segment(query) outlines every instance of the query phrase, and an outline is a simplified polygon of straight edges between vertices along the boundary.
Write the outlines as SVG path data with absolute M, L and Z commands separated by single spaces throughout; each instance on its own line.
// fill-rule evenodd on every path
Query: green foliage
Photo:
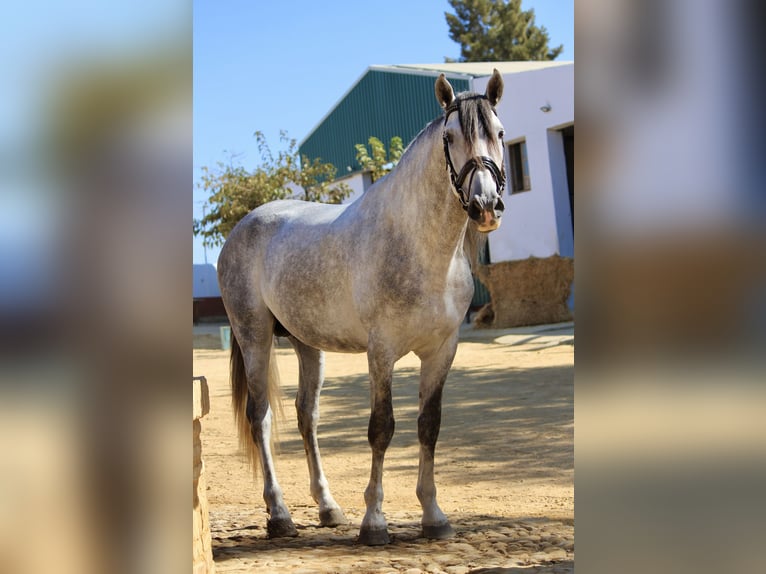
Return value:
M 369 138 L 368 143 L 370 150 L 363 144 L 355 144 L 356 154 L 356 160 L 365 171 L 370 171 L 372 182 L 376 181 L 390 172 L 402 156 L 404 149 L 402 139 L 396 135 L 390 140 L 388 156 L 384 145 L 379 139 L 373 136 Z
M 250 172 L 240 165 L 218 163 L 216 171 L 211 170 L 206 166 L 202 168 L 202 177 L 197 186 L 210 194 L 205 208 L 207 212 L 201 219 L 193 221 L 193 232 L 195 236 L 202 236 L 204 244 L 208 246 L 221 245 L 239 220 L 256 207 L 271 201 L 290 198 L 329 203 L 341 203 L 352 191 L 346 184 L 334 182 L 337 168 L 318 159 L 310 161 L 305 157 L 299 158 L 296 140 L 288 138 L 285 132 L 280 132 L 280 141 L 287 144 L 287 149 L 274 156 L 262 132 L 258 130 L 255 134 L 262 163 Z M 299 191 L 297 195 L 292 191 L 296 186 Z
M 545 27 L 539 27 L 535 25 L 534 9 L 521 11 L 521 0 L 448 0 L 456 14 L 445 13 L 451 39 L 461 45 L 460 62 L 497 61 L 554 60 L 563 50 L 563 44 L 549 50 L 549 36 Z

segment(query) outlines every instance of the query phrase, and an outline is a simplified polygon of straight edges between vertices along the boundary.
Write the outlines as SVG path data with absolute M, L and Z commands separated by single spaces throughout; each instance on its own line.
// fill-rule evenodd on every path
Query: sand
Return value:
M 202 421 L 203 455 L 207 477 L 213 552 L 218 572 L 444 572 L 452 574 L 471 572 L 572 572 L 574 567 L 573 330 L 570 325 L 561 330 L 466 331 L 444 391 L 442 426 L 436 453 L 436 479 L 439 503 L 457 532 L 452 540 L 432 541 L 420 537 L 420 508 L 415 493 L 418 459 L 417 425 L 418 359 L 411 353 L 397 363 L 393 386 L 396 433 L 388 451 L 384 473 L 385 510 L 393 543 L 382 547 L 362 547 L 355 542 L 364 512 L 363 492 L 369 478 L 370 450 L 366 439 L 369 404 L 366 355 L 327 353 L 319 435 L 324 467 L 334 496 L 345 512 L 351 524 L 334 528 L 319 528 L 317 510 L 308 491 L 308 472 L 293 405 L 297 383 L 297 360 L 285 340 L 276 350 L 281 373 L 285 416 L 279 425 L 279 446 L 276 461 L 277 475 L 300 535 L 295 538 L 270 540 L 266 536 L 266 513 L 261 494 L 262 485 L 239 452 L 228 388 L 228 351 L 194 349 L 194 374 L 208 377 L 212 410 Z

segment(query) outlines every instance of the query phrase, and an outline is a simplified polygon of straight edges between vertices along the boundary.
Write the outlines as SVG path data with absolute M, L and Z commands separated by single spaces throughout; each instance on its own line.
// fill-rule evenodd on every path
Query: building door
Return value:
M 566 167 L 566 171 L 570 204 L 570 211 L 573 234 L 574 232 L 574 125 L 566 127 L 562 131 Z
M 572 238 L 574 241 L 574 147 L 574 125 L 566 127 L 562 131 L 563 143 L 565 159 L 567 180 L 569 199 L 569 205 L 572 228 Z M 569 309 L 574 311 L 574 282 L 571 288 L 571 292 L 567 302 Z

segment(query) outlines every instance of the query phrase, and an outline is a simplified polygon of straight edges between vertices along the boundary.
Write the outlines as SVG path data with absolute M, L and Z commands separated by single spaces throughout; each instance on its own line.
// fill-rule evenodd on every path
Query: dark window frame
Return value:
M 525 137 L 507 144 L 508 156 L 509 190 L 511 195 L 532 190 L 531 181 L 529 174 L 528 155 Z

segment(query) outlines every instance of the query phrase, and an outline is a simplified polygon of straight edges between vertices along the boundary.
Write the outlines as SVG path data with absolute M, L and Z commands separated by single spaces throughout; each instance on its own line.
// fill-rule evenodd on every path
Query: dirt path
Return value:
M 292 404 L 297 386 L 297 363 L 291 348 L 282 345 L 277 352 L 282 378 L 285 417 L 280 426 L 280 447 L 276 462 L 278 477 L 300 535 L 293 539 L 266 540 L 266 517 L 259 478 L 255 483 L 243 457 L 238 453 L 228 388 L 228 352 L 194 349 L 194 374 L 207 376 L 211 397 L 211 411 L 202 424 L 203 455 L 206 465 L 214 555 L 218 572 L 445 572 L 452 574 L 471 572 L 572 572 L 574 523 L 573 460 L 573 345 L 560 336 L 516 331 L 475 333 L 461 343 L 444 392 L 443 422 L 437 450 L 436 478 L 440 504 L 458 534 L 449 541 L 430 541 L 419 537 L 420 508 L 415 493 L 418 451 L 417 428 L 418 359 L 410 354 L 397 363 L 393 390 L 397 432 L 387 453 L 384 475 L 385 511 L 394 543 L 384 547 L 364 547 L 354 543 L 364 511 L 363 492 L 369 477 L 370 452 L 366 436 L 369 405 L 366 355 L 328 354 L 321 408 L 320 435 L 324 466 L 334 496 L 351 522 L 347 527 L 319 528 L 316 509 L 308 491 L 308 470 Z

